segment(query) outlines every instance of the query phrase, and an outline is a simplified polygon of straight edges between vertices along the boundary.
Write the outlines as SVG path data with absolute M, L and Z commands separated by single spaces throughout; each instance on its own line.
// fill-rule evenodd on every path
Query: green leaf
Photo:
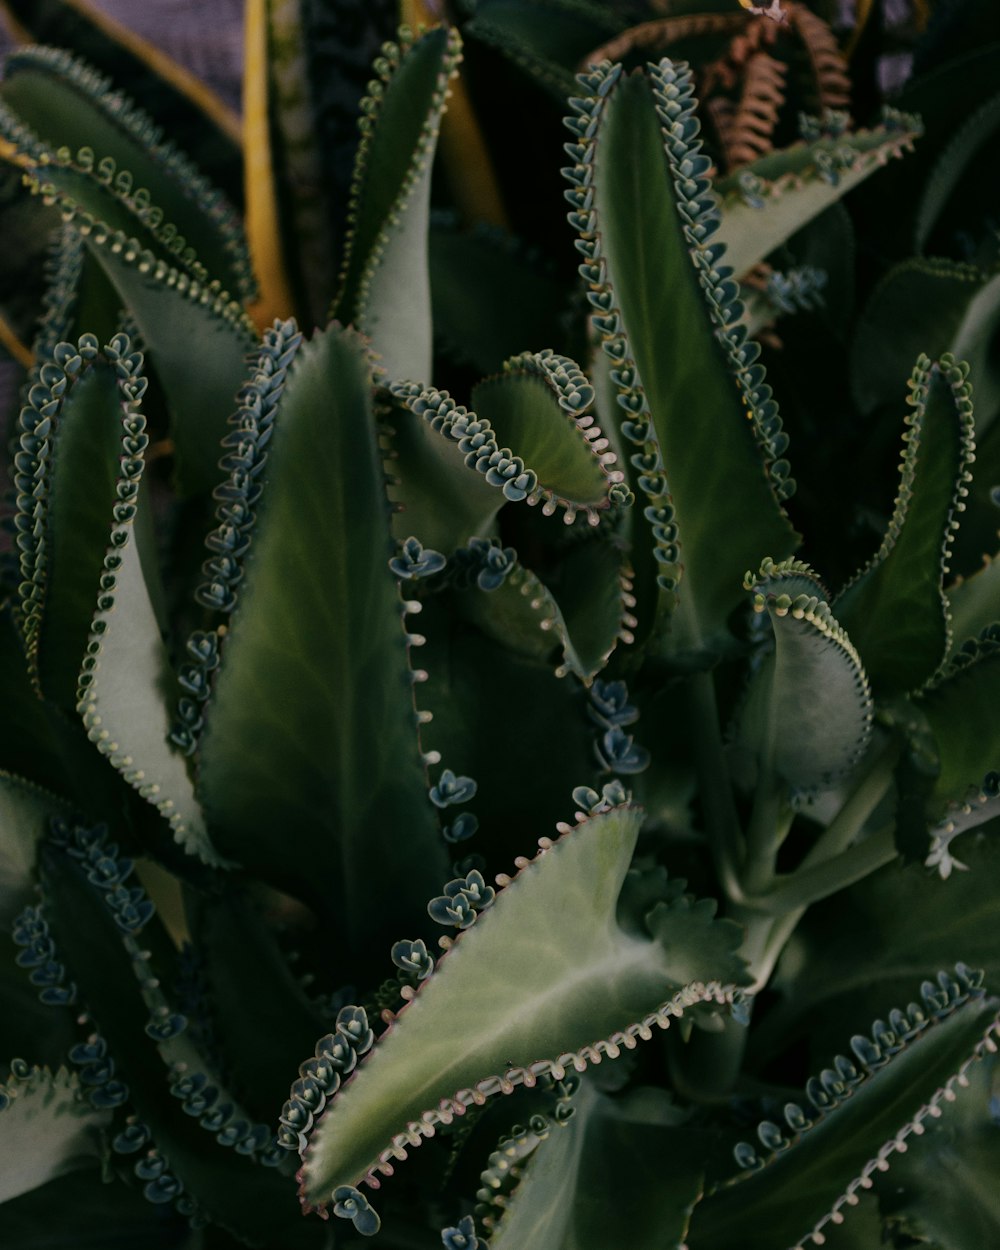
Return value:
M 61 383 L 65 388 L 54 423 L 41 483 L 47 492 L 44 599 L 37 646 L 38 681 L 43 692 L 63 707 L 76 708 L 77 682 L 98 594 L 119 476 L 119 459 L 130 397 L 111 362 L 97 361 L 73 380 L 62 373 Z M 59 367 L 51 360 L 40 362 L 50 375 Z
M 47 45 L 73 53 L 102 74 L 109 74 L 126 97 L 137 102 L 191 159 L 199 169 L 210 169 L 217 184 L 235 201 L 242 195 L 242 158 L 238 133 L 234 133 L 233 120 L 203 83 L 171 61 L 161 51 L 142 44 L 132 32 L 108 19 L 107 13 L 88 0 L 3 0 L 3 7 L 27 33 L 34 44 Z
M 417 902 L 437 887 L 444 860 L 418 737 L 402 602 L 388 559 L 393 555 L 381 457 L 373 423 L 369 358 L 356 337 L 333 327 L 299 350 L 290 368 L 268 447 L 262 498 L 253 508 L 252 540 L 201 737 L 198 787 L 217 846 L 249 870 L 313 900 L 336 923 L 342 938 L 356 954 L 386 925 L 385 899 L 393 896 L 399 924 L 419 914 Z M 277 828 L 286 831 L 279 845 L 273 839 Z
M 834 138 L 826 136 L 768 154 L 718 183 L 722 218 L 717 237 L 726 244 L 726 261 L 740 277 L 813 219 L 886 164 L 887 159 L 900 156 L 922 132 L 917 118 L 889 112 L 885 125 Z
M 429 261 L 435 343 L 444 355 L 470 365 L 479 376 L 500 370 L 504 360 L 531 344 L 549 343 L 561 351 L 566 334 L 562 321 L 566 310 L 565 289 L 543 260 L 510 235 L 482 226 L 468 232 L 432 219 L 429 237 Z M 470 273 L 475 273 L 475 283 L 469 281 Z
M 569 215 L 581 232 L 581 248 L 600 236 L 602 259 L 581 265 L 595 308 L 606 311 L 593 320 L 605 335 L 605 349 L 615 362 L 620 402 L 633 417 L 622 425 L 627 437 L 641 449 L 639 488 L 659 527 L 656 555 L 665 606 L 677 595 L 670 646 L 673 652 L 697 651 L 717 644 L 727 633 L 727 617 L 740 604 L 742 572 L 768 550 L 782 557 L 793 549 L 796 538 L 779 502 L 792 487 L 778 458 L 786 443 L 762 367 L 754 363 L 758 350 L 741 329 L 724 329 L 739 314 L 735 286 L 718 267 L 722 246 L 710 243 L 715 224 L 699 145 L 690 138 L 696 131 L 689 73 L 664 60 L 646 76 L 617 79 L 611 68 L 580 80 L 598 94 L 582 104 L 573 128 L 597 131 L 593 155 L 576 167 L 572 179 L 592 195 L 594 208 Z
M 977 165 L 988 156 L 980 150 L 993 138 L 1000 124 L 1000 94 L 993 96 L 962 124 L 944 149 L 925 185 L 916 216 L 915 229 L 915 250 L 919 253 L 926 252 L 928 242 L 949 207 L 949 202 L 959 189 L 962 181 L 970 176 L 978 177 Z
M 1000 620 L 1000 558 L 986 558 L 982 568 L 973 575 L 962 579 L 948 589 L 947 594 L 952 625 L 952 643 L 949 658 L 953 657 L 965 642 L 978 636 L 982 630 Z
M 950 632 L 948 601 L 943 590 L 943 582 L 974 455 L 972 404 L 966 368 L 947 356 L 935 364 L 922 355 L 911 377 L 908 401 L 913 411 L 906 416 L 900 484 L 892 517 L 879 551 L 834 600 L 834 610 L 862 657 L 871 682 L 881 696 L 893 696 L 919 687 L 935 673 L 947 654 Z
M 247 1117 L 209 1067 L 183 1021 L 165 1039 L 150 1032 L 161 1011 L 168 1017 L 177 1009 L 162 987 L 167 984 L 175 951 L 157 917 L 124 924 L 111 908 L 111 893 L 90 881 L 72 851 L 81 849 L 71 841 L 68 847 L 47 843 L 40 855 L 44 907 L 57 958 L 65 963 L 112 1062 L 112 1079 L 126 1084 L 129 1102 L 152 1138 L 149 1145 L 163 1154 L 169 1176 L 175 1177 L 205 1215 L 246 1239 L 294 1239 L 299 1222 L 292 1190 L 278 1171 L 259 1162 L 260 1150 L 239 1152 L 216 1137 L 222 1126 Z M 207 1077 L 206 1102 L 199 1114 L 189 1109 L 177 1078 L 198 1073 Z M 229 1112 L 217 1128 L 210 1120 L 215 1104 Z
M 472 404 L 477 415 L 489 421 L 501 446 L 514 448 L 537 475 L 539 492 L 551 504 L 559 504 L 567 509 L 567 523 L 572 522 L 576 507 L 586 511 L 591 523 L 598 523 L 597 509 L 608 508 L 610 487 L 624 478 L 623 472 L 613 469 L 617 457 L 607 451 L 608 442 L 589 414 L 594 392 L 577 366 L 569 359 L 548 351 L 536 354 L 526 353 L 505 362 L 503 373 L 487 378 L 473 389 Z
M 5 1165 L 0 1182 L 0 1201 L 5 1202 L 78 1168 L 91 1165 L 103 1155 L 102 1131 L 110 1123 L 111 1113 L 93 1108 L 81 1094 L 79 1079 L 62 1068 L 56 1074 L 16 1061 L 11 1078 L 0 1086 L 0 1137 Z
M 1000 377 L 992 348 L 1000 323 L 1000 273 L 987 273 L 967 264 L 935 259 L 912 259 L 895 266 L 875 288 L 857 324 L 851 358 L 852 388 L 861 411 L 870 412 L 880 405 L 896 404 L 914 360 L 923 353 L 936 360 L 947 354 L 968 362 L 977 411 L 977 432 L 982 433 L 1000 411 Z
M 595 527 L 613 504 L 623 504 L 630 498 L 615 456 L 589 411 L 594 397 L 593 389 L 575 363 L 550 351 L 524 355 L 507 362 L 510 371 L 479 384 L 474 391 L 474 400 L 486 404 L 482 414 L 458 405 L 447 392 L 417 383 L 393 383 L 380 396 L 401 473 L 393 485 L 394 500 L 403 506 L 396 528 L 399 539 L 413 535 L 426 545 L 448 554 L 471 538 L 491 533 L 497 512 L 505 501 L 540 505 L 545 516 L 561 509 L 565 524 L 572 524 L 580 513 Z M 498 430 L 494 430 L 489 414 L 497 416 Z
M 619 553 L 612 545 L 599 541 L 582 544 L 569 552 L 559 564 L 559 594 L 548 588 L 532 571 L 514 563 L 497 589 L 483 590 L 474 585 L 456 596 L 457 609 L 497 642 L 519 654 L 548 660 L 557 646 L 562 654 L 556 675 L 572 673 L 588 686 L 603 667 L 620 640 L 630 641 L 629 623 L 630 584 Z
M 168 738 L 171 727 L 168 700 L 174 676 L 151 598 L 135 532 L 136 504 L 128 501 L 138 497 L 144 468 L 145 422 L 133 400 L 126 405 L 121 428 L 121 475 L 116 489 L 120 500 L 109 512 L 110 539 L 105 548 L 96 604 L 89 627 L 79 680 L 77 709 L 91 740 L 131 787 L 156 807 L 170 825 L 175 841 L 210 864 L 221 862 L 210 844 L 184 756 L 171 747 Z M 136 369 L 142 358 L 127 355 L 127 338 L 119 336 L 126 347 L 118 359 Z
M 275 1122 L 288 1090 L 288 1074 L 309 1051 L 329 1023 L 298 982 L 262 910 L 248 895 L 232 887 L 210 896 L 189 892 L 187 911 L 199 959 L 205 1009 L 209 1015 L 213 1039 L 226 1058 L 228 1078 L 243 1093 L 249 1113 L 268 1123 Z
M 890 864 L 827 901 L 811 907 L 777 969 L 773 985 L 780 997 L 772 1013 L 761 1020 L 760 1055 L 800 1032 L 804 1020 L 812 1022 L 819 1040 L 833 1028 L 863 1028 L 890 1001 L 903 1002 L 914 984 L 962 950 L 992 983 L 1000 979 L 1000 963 L 994 935 L 1000 918 L 1000 901 L 995 886 L 1000 866 L 1000 840 L 994 827 L 964 839 L 957 854 L 969 870 L 955 872 L 944 882 L 919 864 Z
M 21 138 L 19 146 L 35 159 L 50 162 L 61 148 L 74 155 L 86 150 L 102 178 L 131 194 L 135 212 L 145 218 L 151 205 L 183 237 L 211 278 L 235 296 L 246 297 L 253 291 L 248 258 L 238 216 L 190 162 L 165 140 L 148 115 L 123 98 L 120 87 L 63 51 L 48 48 L 17 51 L 7 58 L 0 100 L 35 137 L 35 144 Z M 146 208 L 141 207 L 144 191 Z
M 922 1004 L 889 1013 L 889 1025 L 877 1020 L 870 1035 L 852 1037 L 853 1058 L 839 1058 L 807 1087 L 808 1101 L 787 1104 L 781 1125 L 767 1120 L 758 1127 L 758 1142 L 737 1146 L 736 1158 L 746 1170 L 709 1196 L 696 1208 L 688 1243 L 693 1250 L 737 1243 L 746 1250 L 773 1250 L 803 1245 L 842 1215 L 850 1218 L 850 1200 L 876 1172 L 891 1164 L 905 1139 L 935 1115 L 978 1058 L 996 1046 L 997 1000 L 983 996 L 978 977 L 959 966 L 956 979 L 942 972 L 936 984 L 927 982 L 921 991 Z
M 847 772 L 862 755 L 870 739 L 873 707 L 867 676 L 853 643 L 830 610 L 823 588 L 807 566 L 793 560 L 777 565 L 767 560 L 756 577 L 748 577 L 746 586 L 754 591 L 754 610 L 768 613 L 774 631 L 775 651 L 755 671 L 736 722 L 735 747 L 752 786 L 755 770 L 774 770 L 793 787 L 803 789 L 828 785 Z
M 455 27 L 438 26 L 410 45 L 383 58 L 383 73 L 378 94 L 363 104 L 362 140 L 358 151 L 350 211 L 353 219 L 340 290 L 334 305 L 334 315 L 345 323 L 352 322 L 371 338 L 389 378 L 430 379 L 432 342 L 431 299 L 427 253 L 431 166 L 448 83 L 456 70 L 461 42 Z
M 463 28 L 467 36 L 498 51 L 527 73 L 563 103 L 574 87 L 574 71 L 580 63 L 621 29 L 622 21 L 615 20 L 603 6 L 581 0 L 544 0 L 540 3 L 523 0 L 489 0 L 476 5 L 474 17 Z
M 463 932 L 328 1108 L 303 1153 L 302 1191 L 309 1204 L 321 1206 L 339 1184 L 353 1184 L 385 1165 L 393 1155 L 484 1096 L 551 1073 L 558 1079 L 570 1063 L 584 1064 L 602 1051 L 612 1054 L 701 1001 L 729 1002 L 746 973 L 735 952 L 740 932 L 731 922 L 714 920 L 715 904 L 676 895 L 649 908 L 647 937 L 620 928 L 615 911 L 643 815 L 637 808 L 619 807 L 584 820 L 526 865 L 469 930 Z
M 20 910 L 32 901 L 35 859 L 38 842 L 45 835 L 50 817 L 67 815 L 68 803 L 43 788 L 9 773 L 0 771 L 0 924 L 8 926 Z
M 681 1250 L 692 1211 L 702 1192 L 702 1173 L 697 1152 L 691 1148 L 698 1135 L 683 1124 L 685 1116 L 661 1089 L 639 1088 L 620 1098 L 608 1097 L 585 1080 L 568 1104 L 573 1116 L 563 1121 L 553 1120 L 534 1134 L 537 1141 L 514 1191 L 505 1197 L 502 1213 L 488 1227 L 491 1250 L 604 1250 L 626 1239 L 631 1250 Z M 519 1151 L 525 1147 L 517 1136 L 512 1144 Z
M 914 700 L 927 721 L 936 745 L 940 766 L 929 815 L 936 819 L 948 802 L 962 803 L 970 787 L 978 787 L 983 777 L 1000 766 L 1000 730 L 996 716 L 996 701 L 1000 696 L 1000 640 L 989 629 L 976 642 L 967 642 L 945 671 Z
M 912 1142 L 906 1156 L 899 1160 L 886 1182 L 876 1188 L 890 1229 L 955 1250 L 975 1250 L 993 1244 L 1000 1236 L 1000 1205 L 993 1180 L 1000 1165 L 1000 1126 L 991 1112 L 996 1078 L 996 1059 L 976 1065 L 965 1088 L 956 1089 L 957 1100 L 944 1108 L 944 1116 L 933 1123 L 919 1140 Z

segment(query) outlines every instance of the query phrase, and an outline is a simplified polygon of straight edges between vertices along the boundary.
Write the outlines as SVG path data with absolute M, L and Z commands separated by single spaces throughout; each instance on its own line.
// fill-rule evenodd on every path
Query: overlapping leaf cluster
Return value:
M 22 244 L 3 267 L 1 336 L 25 370 L 12 447 L 0 638 L 0 902 L 4 923 L 0 1031 L 11 1074 L 0 1090 L 4 1245 L 107 1244 L 181 1246 L 348 1247 L 376 1234 L 389 1249 L 756 1250 L 920 1244 L 951 1250 L 990 1245 L 998 1004 L 996 818 L 1000 813 L 1000 590 L 997 578 L 997 200 L 983 171 L 997 142 L 1000 24 L 975 0 L 898 30 L 914 73 L 890 110 L 870 112 L 880 45 L 866 15 L 839 39 L 824 3 L 599 5 L 588 0 L 469 0 L 443 24 L 412 2 L 357 101 L 337 3 L 248 5 L 245 212 L 231 127 L 209 96 L 129 43 L 130 102 L 98 68 L 114 62 L 115 33 L 80 3 L 7 4 L 18 25 L 56 45 L 16 51 L 0 84 L 1 219 Z M 356 101 L 361 123 L 348 143 L 336 118 Z M 225 194 L 182 151 L 221 171 Z

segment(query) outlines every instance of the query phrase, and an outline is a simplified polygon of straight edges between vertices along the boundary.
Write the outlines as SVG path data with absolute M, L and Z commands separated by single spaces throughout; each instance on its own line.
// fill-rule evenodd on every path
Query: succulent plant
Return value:
M 985 196 L 964 194 L 999 114 L 985 67 L 962 80 L 978 111 L 957 133 L 933 112 L 964 62 L 932 23 L 919 56 L 948 55 L 869 126 L 850 123 L 851 78 L 821 4 L 601 6 L 580 0 L 482 1 L 381 46 L 364 99 L 349 191 L 341 195 L 341 154 L 323 147 L 345 95 L 325 72 L 349 58 L 329 35 L 337 4 L 249 6 L 246 216 L 109 80 L 63 47 L 16 51 L 0 84 L 0 152 L 14 172 L 2 210 L 25 244 L 9 266 L 45 276 L 37 331 L 26 341 L 35 295 L 7 279 L 3 331 L 26 371 L 14 438 L 0 648 L 6 713 L 0 731 L 0 904 L 7 925 L 0 1038 L 12 1061 L 0 1098 L 5 1245 L 350 1246 L 376 1234 L 390 1250 L 769 1249 L 923 1244 L 953 1250 L 991 1244 L 998 1008 L 996 821 L 1000 807 L 1000 595 L 996 509 L 996 230 Z M 568 114 L 538 185 L 509 178 L 521 89 L 538 110 L 538 134 Z M 161 84 L 137 58 L 137 93 L 200 143 L 185 82 Z M 68 45 L 110 53 L 77 1 L 38 7 Z M 562 164 L 563 188 L 522 240 L 510 233 Z

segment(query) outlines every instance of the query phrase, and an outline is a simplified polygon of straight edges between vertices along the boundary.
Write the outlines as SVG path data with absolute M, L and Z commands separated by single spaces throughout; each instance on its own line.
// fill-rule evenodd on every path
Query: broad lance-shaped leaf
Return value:
M 359 339 L 334 326 L 297 350 L 281 354 L 281 369 L 292 361 L 268 437 L 265 470 L 253 478 L 240 468 L 239 430 L 233 430 L 233 479 L 221 487 L 219 543 L 232 534 L 237 511 L 248 539 L 215 563 L 235 570 L 233 610 L 205 717 L 200 747 L 198 788 L 218 847 L 251 871 L 313 900 L 337 924 L 343 941 L 356 953 L 386 924 L 385 899 L 415 920 L 417 903 L 438 888 L 445 861 L 418 735 L 402 603 L 389 561 L 393 553 L 383 467 L 373 419 L 369 357 Z M 291 324 L 280 329 L 277 354 L 295 337 Z
M 141 1150 L 150 1166 L 136 1170 L 151 1201 L 178 1199 L 242 1237 L 294 1244 L 297 1219 L 293 1190 L 276 1168 L 282 1161 L 269 1126 L 253 1124 L 202 1052 L 169 990 L 176 952 L 148 897 L 135 881 L 131 864 L 103 834 L 102 828 L 56 825 L 40 852 L 42 909 L 32 909 L 21 919 L 24 930 L 41 927 L 52 945 L 63 980 L 90 1017 L 93 1032 L 69 1054 L 80 1065 L 93 1106 L 130 1107 L 135 1119 L 118 1122 L 112 1150 L 127 1157 Z
M 957 1099 L 918 1141 L 911 1142 L 907 1155 L 896 1161 L 885 1181 L 876 1189 L 890 1226 L 955 1250 L 979 1250 L 1000 1240 L 1000 1211 L 994 1179 L 1000 1169 L 1000 1130 L 995 1113 L 996 1058 L 979 1064 L 969 1074 L 969 1086 L 956 1091 Z
M 700 151 L 690 73 L 665 59 L 642 75 L 622 77 L 620 67 L 605 65 L 579 79 L 588 96 L 573 102 L 578 114 L 566 122 L 579 141 L 566 146 L 576 165 L 565 171 L 572 185 L 570 223 L 580 232 L 579 247 L 587 259 L 579 269 L 588 284 L 594 325 L 602 333 L 627 419 L 621 424 L 626 439 L 639 449 L 632 454 L 633 484 L 655 541 L 634 552 L 639 619 L 645 636 L 650 632 L 655 599 L 660 613 L 673 611 L 669 649 L 674 653 L 699 653 L 719 645 L 728 636 L 727 619 L 740 602 L 740 578 L 766 549 L 781 557 L 790 553 L 797 539 L 779 503 L 793 489 L 782 456 L 787 442 L 761 366 L 755 363 L 759 350 L 742 327 L 731 327 L 742 311 L 721 244 L 710 242 L 719 220 L 709 195 L 708 160 Z
M 871 734 L 873 705 L 868 680 L 852 642 L 831 612 L 823 587 L 808 566 L 793 560 L 778 565 L 766 560 L 756 577 L 748 573 L 746 587 L 754 592 L 754 611 L 768 612 L 774 632 L 775 650 L 754 673 L 735 723 L 734 746 L 738 770 L 744 772 L 747 785 L 753 785 L 758 771 L 774 771 L 797 790 L 827 785 L 849 770 L 865 751 Z
M 587 818 L 554 843 L 543 839 L 541 851 L 457 940 L 317 1121 L 303 1153 L 302 1193 L 309 1205 L 324 1206 L 335 1189 L 392 1169 L 389 1161 L 488 1094 L 528 1085 L 547 1072 L 560 1079 L 566 1068 L 616 1055 L 700 1002 L 731 1003 L 747 976 L 738 954 L 739 930 L 732 922 L 714 919 L 715 904 L 678 893 L 646 906 L 643 914 L 624 929 L 616 913 L 643 814 L 639 808 L 621 806 Z
M 851 1038 L 852 1057 L 837 1056 L 832 1065 L 806 1084 L 807 1102 L 786 1104 L 781 1125 L 767 1119 L 758 1126 L 756 1143 L 742 1142 L 733 1151 L 743 1171 L 696 1207 L 687 1243 L 692 1250 L 712 1250 L 737 1243 L 746 1250 L 798 1250 L 821 1241 L 823 1230 L 847 1216 L 858 1191 L 870 1187 L 873 1174 L 891 1167 L 895 1153 L 906 1148 L 906 1139 L 954 1098 L 953 1086 L 965 1083 L 967 1069 L 986 1053 L 996 1053 L 998 1032 L 997 999 L 984 996 L 981 976 L 958 964 L 954 976 L 944 973 L 921 986 L 921 1000 L 874 1023 L 871 1034 Z
M 1000 323 L 1000 273 L 983 271 L 974 266 L 942 259 L 915 258 L 899 264 L 886 275 L 872 293 L 857 325 L 851 355 L 851 388 L 862 412 L 871 412 L 881 405 L 894 404 L 914 359 L 922 352 L 939 359 L 947 352 L 968 363 L 977 412 L 979 436 L 1000 411 L 1000 376 L 993 350 Z
M 967 382 L 967 367 L 946 355 L 936 364 L 922 355 L 912 374 L 899 490 L 887 533 L 876 556 L 839 593 L 832 606 L 859 652 L 876 691 L 883 697 L 901 694 L 923 685 L 943 662 L 950 636 L 948 601 L 942 589 L 951 545 L 974 457 L 971 389 Z
M 477 1218 L 489 1236 L 490 1250 L 603 1250 L 626 1241 L 631 1250 L 680 1250 L 692 1212 L 703 1191 L 698 1131 L 685 1124 L 686 1115 L 662 1089 L 639 1088 L 620 1098 L 608 1097 L 585 1079 L 569 1100 L 556 1106 L 554 1116 L 532 1117 L 532 1127 L 515 1134 L 497 1153 L 497 1161 L 509 1165 L 502 1171 L 484 1171 Z M 501 1190 L 504 1174 L 516 1160 L 522 1173 L 509 1193 L 502 1193 L 502 1205 L 490 1210 L 491 1193 Z
M 882 126 L 837 137 L 825 136 L 766 155 L 722 180 L 716 188 L 721 200 L 721 221 L 718 238 L 727 245 L 726 261 L 738 276 L 743 275 L 814 217 L 847 194 L 890 159 L 902 155 L 923 130 L 918 118 L 887 109 Z
M 5 1202 L 79 1167 L 89 1166 L 95 1169 L 104 1152 L 102 1133 L 111 1120 L 111 1110 L 100 1110 L 90 1105 L 81 1092 L 79 1078 L 63 1068 L 53 1074 L 47 1070 L 29 1067 L 23 1060 L 14 1060 L 9 1081 L 0 1084 L 0 1144 L 4 1165 L 0 1178 L 0 1201 Z
M 107 507 L 109 537 L 104 547 L 103 563 L 95 572 L 92 617 L 83 639 L 76 708 L 93 743 L 134 789 L 158 809 L 170 826 L 176 841 L 208 862 L 220 862 L 209 842 L 185 759 L 169 745 L 170 720 L 167 699 L 172 671 L 148 585 L 135 529 L 145 460 L 142 456 L 148 441 L 139 402 L 145 383 L 139 374 L 142 358 L 122 334 L 104 348 L 104 356 L 114 364 L 122 384 L 123 403 L 119 431 L 118 477 L 113 490 L 117 501 Z M 80 370 L 82 358 L 97 356 L 97 346 L 83 339 L 78 353 L 67 343 L 55 355 L 70 375 Z
M 581 513 L 593 527 L 612 506 L 629 503 L 630 495 L 616 457 L 590 411 L 595 392 L 578 366 L 570 359 L 548 350 L 516 356 L 505 363 L 504 372 L 480 383 L 473 391 L 474 412 L 456 403 L 448 393 L 414 382 L 391 382 L 383 396 L 384 415 L 400 472 L 392 494 L 403 507 L 396 525 L 398 537 L 413 534 L 425 544 L 448 554 L 474 537 L 491 534 L 499 508 L 507 501 L 540 505 L 545 516 L 560 510 L 565 524 L 573 524 Z
M 1000 727 L 996 713 L 1000 691 L 1000 627 L 995 625 L 983 631 L 978 639 L 966 642 L 939 677 L 914 700 L 926 719 L 934 739 L 940 768 L 927 815 L 932 821 L 941 816 L 947 803 L 962 803 L 971 787 L 978 788 L 985 777 L 1000 768 Z
M 461 43 L 456 27 L 439 26 L 403 48 L 388 47 L 376 65 L 381 74 L 362 105 L 362 138 L 357 155 L 349 216 L 350 228 L 340 290 L 332 311 L 342 322 L 352 322 L 371 338 L 389 377 L 430 379 L 432 332 L 427 246 L 432 159 L 449 80 L 457 68 Z
M 7 60 L 0 98 L 23 128 L 12 134 L 9 118 L 2 129 L 36 163 L 53 159 L 60 148 L 73 152 L 85 149 L 97 166 L 98 176 L 109 183 L 117 176 L 117 186 L 132 199 L 133 211 L 153 225 L 168 222 L 194 252 L 209 277 L 236 296 L 245 297 L 253 289 L 246 248 L 237 214 L 199 172 L 162 135 L 149 116 L 123 97 L 107 78 L 59 49 L 33 48 L 13 53 Z

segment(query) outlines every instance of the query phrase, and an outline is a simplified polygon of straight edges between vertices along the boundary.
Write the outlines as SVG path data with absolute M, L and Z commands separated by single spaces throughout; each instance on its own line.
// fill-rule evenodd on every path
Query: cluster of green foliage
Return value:
M 248 5 L 246 157 L 207 96 L 126 47 L 78 0 L 7 0 L 18 27 L 48 43 L 11 54 L 0 87 L 2 339 L 26 372 L 13 440 L 0 630 L 0 1047 L 11 1073 L 0 1089 L 0 1233 L 6 1247 L 350 1248 L 377 1234 L 388 1250 L 870 1250 L 877 1245 L 976 1250 L 1000 1241 L 996 1064 L 1000 1015 L 1000 542 L 1000 202 L 1000 14 L 988 0 L 918 5 L 898 29 L 860 3 L 856 30 L 833 30 L 835 3 L 710 1 L 461 0 L 441 24 L 412 2 L 356 92 L 373 31 L 351 38 L 340 0 Z M 873 112 L 886 50 L 914 61 L 894 107 Z M 102 69 L 126 71 L 133 104 Z

